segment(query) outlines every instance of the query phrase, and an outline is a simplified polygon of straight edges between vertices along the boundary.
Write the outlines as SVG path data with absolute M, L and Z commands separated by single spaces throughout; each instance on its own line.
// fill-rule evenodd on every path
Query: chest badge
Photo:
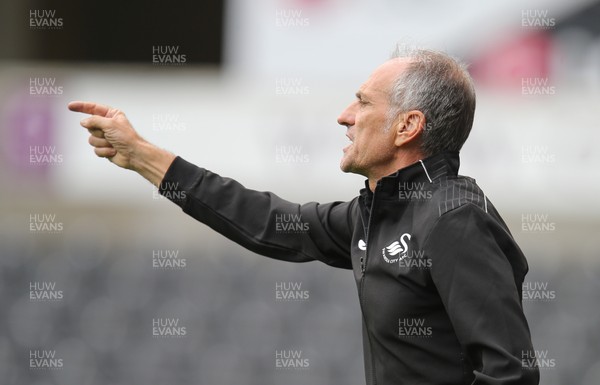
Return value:
M 385 262 L 390 263 L 396 263 L 405 258 L 408 254 L 408 246 L 407 241 L 411 239 L 411 234 L 405 233 L 400 236 L 399 240 L 393 242 L 389 245 L 383 248 L 382 249 L 382 255 Z

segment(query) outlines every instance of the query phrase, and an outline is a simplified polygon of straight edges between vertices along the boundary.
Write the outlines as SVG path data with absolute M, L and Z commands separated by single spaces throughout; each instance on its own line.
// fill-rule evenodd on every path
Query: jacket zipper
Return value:
M 361 257 L 361 269 L 360 292 L 360 298 L 361 306 L 364 310 L 365 306 L 364 303 L 364 285 L 366 265 L 370 242 L 369 237 L 376 199 L 375 198 L 375 192 L 373 192 L 373 195 L 367 223 L 368 225 L 366 229 L 365 239 L 366 245 L 364 256 L 365 258 Z M 374 358 L 373 359 L 374 352 L 369 331 L 366 324 L 365 327 L 367 333 L 367 337 L 370 349 L 370 373 L 371 385 L 376 385 L 377 383 L 375 375 Z M 361 219 L 363 223 L 363 230 L 364 228 L 364 220 L 361 212 Z M 366 316 L 364 312 L 363 313 L 364 322 L 366 323 Z
M 368 239 L 368 234 L 366 230 L 364 229 L 368 228 L 365 224 L 363 214 L 361 210 L 359 210 L 359 213 L 363 229 L 365 244 L 365 254 L 360 257 L 360 261 L 361 279 L 364 274 L 365 268 L 364 263 L 367 249 L 366 242 Z M 369 215 L 369 219 L 370 221 L 370 217 Z

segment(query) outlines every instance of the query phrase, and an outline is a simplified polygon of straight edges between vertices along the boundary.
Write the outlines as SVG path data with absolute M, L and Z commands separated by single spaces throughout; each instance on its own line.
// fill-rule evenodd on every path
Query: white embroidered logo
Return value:
M 408 252 L 408 248 L 407 241 L 411 239 L 411 235 L 409 233 L 405 233 L 400 236 L 399 241 L 394 241 L 389 245 L 383 248 L 382 249 L 382 255 L 385 262 L 390 263 L 395 263 L 403 259 L 407 256 Z
M 366 244 L 364 240 L 360 239 L 358 242 L 358 248 L 361 250 L 365 251 L 366 249 Z

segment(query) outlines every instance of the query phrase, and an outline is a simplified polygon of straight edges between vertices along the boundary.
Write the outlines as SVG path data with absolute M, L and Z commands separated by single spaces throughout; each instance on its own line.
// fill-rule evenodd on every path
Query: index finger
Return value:
M 85 113 L 93 115 L 98 115 L 104 117 L 106 116 L 110 109 L 108 106 L 91 102 L 73 101 L 68 104 L 68 109 L 72 111 L 77 112 Z

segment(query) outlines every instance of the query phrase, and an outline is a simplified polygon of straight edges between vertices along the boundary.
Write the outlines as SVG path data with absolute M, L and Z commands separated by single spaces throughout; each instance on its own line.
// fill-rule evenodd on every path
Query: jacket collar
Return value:
M 378 196 L 383 197 L 397 197 L 400 190 L 407 188 L 411 188 L 410 183 L 433 183 L 442 178 L 448 176 L 457 176 L 460 163 L 459 153 L 450 151 L 437 154 L 418 161 L 392 174 L 382 178 L 377 182 L 376 191 Z M 368 180 L 365 180 L 365 188 L 360 190 L 360 195 L 369 200 L 373 194 L 369 188 Z

